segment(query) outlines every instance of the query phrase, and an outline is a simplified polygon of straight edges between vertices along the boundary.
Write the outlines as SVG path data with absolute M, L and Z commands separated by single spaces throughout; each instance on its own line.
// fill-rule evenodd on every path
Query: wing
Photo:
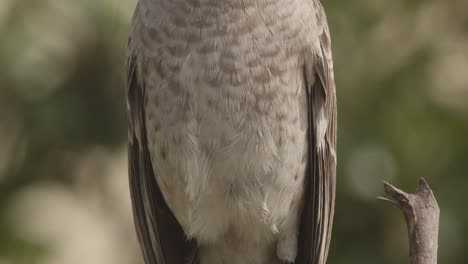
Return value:
M 138 52 L 130 38 L 129 42 L 126 61 L 126 91 L 129 130 L 128 135 L 128 153 L 130 189 L 135 226 L 146 264 L 186 264 L 197 263 L 195 242 L 188 241 L 181 227 L 165 202 L 156 181 L 148 147 L 145 119 L 145 86 L 138 76 Z
M 329 32 L 326 18 L 323 8 L 318 0 L 313 0 L 316 7 L 316 18 L 318 22 L 320 47 L 319 51 L 314 53 L 315 57 L 310 59 L 306 64 L 304 75 L 308 90 L 309 122 L 310 126 L 309 133 L 309 176 L 306 181 L 305 200 L 300 229 L 298 255 L 296 263 L 307 264 L 324 264 L 327 258 L 331 235 L 334 210 L 336 178 L 336 122 L 337 118 L 336 105 L 336 96 Z

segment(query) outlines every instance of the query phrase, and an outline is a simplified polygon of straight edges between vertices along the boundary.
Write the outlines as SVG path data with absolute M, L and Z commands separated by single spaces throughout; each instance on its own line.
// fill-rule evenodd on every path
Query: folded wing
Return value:
M 308 90 L 309 122 L 309 174 L 306 180 L 305 205 L 301 221 L 298 255 L 296 259 L 296 264 L 325 264 L 327 257 L 330 243 L 335 200 L 336 172 L 336 121 L 337 117 L 336 104 L 336 95 L 329 33 L 326 16 L 321 5 L 318 0 L 313 0 L 316 7 L 316 15 L 319 31 L 320 50 L 306 63 L 304 75 Z

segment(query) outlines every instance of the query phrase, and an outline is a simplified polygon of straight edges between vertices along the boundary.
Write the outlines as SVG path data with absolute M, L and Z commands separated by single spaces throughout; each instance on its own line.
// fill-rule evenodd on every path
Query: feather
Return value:
M 138 54 L 130 39 L 129 41 L 126 62 L 126 85 L 125 90 L 127 98 L 128 122 L 128 140 L 129 178 L 134 220 L 138 238 L 141 246 L 146 264 L 194 264 L 198 262 L 196 245 L 194 241 L 188 241 L 180 225 L 166 204 L 156 181 L 148 147 L 147 134 L 145 122 L 145 86 L 139 81 L 137 76 Z
M 336 122 L 337 118 L 336 107 L 336 97 L 329 31 L 325 14 L 323 8 L 318 0 L 314 0 L 319 36 L 320 48 L 319 52 L 314 52 L 316 58 L 311 58 L 312 62 L 306 62 L 305 72 L 304 74 L 308 90 L 309 120 L 309 159 L 308 176 L 305 181 L 306 187 L 304 209 L 301 220 L 299 240 L 298 256 L 295 263 L 299 264 L 325 264 L 327 257 L 330 243 L 334 210 L 336 178 Z M 313 67 L 306 66 L 311 63 Z

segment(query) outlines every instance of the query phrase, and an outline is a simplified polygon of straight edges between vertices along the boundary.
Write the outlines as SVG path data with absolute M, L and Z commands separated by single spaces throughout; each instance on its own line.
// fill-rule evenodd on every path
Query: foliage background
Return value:
M 141 263 L 132 224 L 126 173 L 126 123 L 122 76 L 126 35 L 136 0 L 1 0 L 0 5 L 0 191 L 0 264 L 73 264 L 77 263 L 116 264 Z M 382 180 L 389 181 L 407 190 L 414 190 L 418 177 L 424 176 L 433 188 L 442 210 L 439 261 L 445 264 L 468 263 L 468 216 L 466 192 L 468 185 L 468 2 L 464 0 L 357 0 L 353 1 L 323 0 L 328 13 L 332 34 L 339 102 L 339 164 L 337 210 L 329 264 L 370 263 L 405 263 L 407 242 L 404 221 L 399 211 L 375 199 L 382 194 Z

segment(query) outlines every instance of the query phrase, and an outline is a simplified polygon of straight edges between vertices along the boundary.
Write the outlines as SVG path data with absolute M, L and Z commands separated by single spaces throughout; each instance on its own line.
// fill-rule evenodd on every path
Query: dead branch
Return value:
M 388 202 L 398 207 L 403 211 L 408 228 L 410 264 L 437 264 L 437 259 L 438 237 L 439 217 L 440 211 L 436 200 L 431 189 L 423 178 L 421 178 L 415 193 L 409 194 L 401 190 L 386 182 L 384 184 L 384 190 L 391 198 L 379 198 Z

